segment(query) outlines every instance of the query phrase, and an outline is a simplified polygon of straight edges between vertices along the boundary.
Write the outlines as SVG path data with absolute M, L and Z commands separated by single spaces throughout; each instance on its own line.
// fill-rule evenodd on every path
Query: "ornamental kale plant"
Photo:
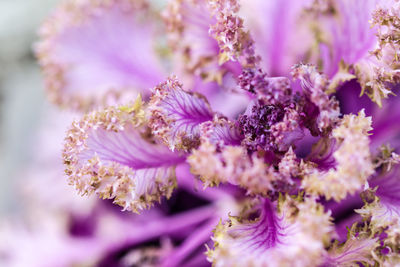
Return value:
M 93 251 L 96 244 L 101 247 L 82 262 L 100 266 L 283 266 L 400 266 L 400 157 L 396 152 L 400 147 L 400 102 L 396 94 L 400 81 L 400 2 L 392 0 L 171 0 L 165 3 L 141 0 L 65 0 L 43 24 L 35 51 L 41 66 L 49 99 L 61 108 L 79 114 L 65 133 L 62 156 L 68 183 L 82 195 L 94 195 L 120 206 L 125 213 L 139 213 L 121 224 L 121 214 L 99 212 L 87 216 L 84 221 L 109 217 L 108 233 L 119 238 L 89 243 Z M 88 234 L 88 240 L 97 240 L 98 235 Z M 76 257 L 73 263 L 81 263 L 84 257 Z

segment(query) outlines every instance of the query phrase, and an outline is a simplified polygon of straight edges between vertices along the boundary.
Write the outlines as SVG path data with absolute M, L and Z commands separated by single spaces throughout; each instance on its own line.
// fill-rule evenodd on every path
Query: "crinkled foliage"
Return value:
M 181 231 L 173 249 L 134 249 L 127 254 L 145 264 L 148 254 L 162 266 L 196 266 L 204 264 L 205 258 L 215 266 L 395 266 L 399 264 L 400 211 L 398 170 L 400 142 L 398 134 L 398 100 L 394 95 L 399 86 L 400 3 L 396 0 L 331 0 L 327 1 L 257 0 L 242 1 L 232 0 L 171 0 L 163 6 L 141 0 L 66 0 L 42 26 L 36 53 L 44 74 L 46 88 L 52 101 L 70 109 L 92 111 L 73 123 L 66 134 L 63 155 L 67 180 L 82 194 L 95 194 L 135 212 L 155 206 L 167 217 L 171 211 L 164 202 L 159 208 L 155 203 L 171 196 L 175 188 L 191 192 L 186 203 L 195 203 L 193 195 L 206 199 L 213 213 L 191 219 L 183 215 L 184 221 L 173 225 Z M 246 105 L 231 103 L 232 96 L 238 94 Z M 351 96 L 352 92 L 366 94 L 372 101 Z M 132 102 L 140 91 L 146 102 L 139 98 L 132 104 L 118 105 Z M 198 246 L 207 242 L 207 257 Z M 228 105 L 229 114 L 216 113 Z M 186 222 L 198 228 L 189 233 Z M 211 229 L 220 220 L 212 235 Z M 347 226 L 349 235 L 342 234 Z M 378 110 L 372 102 L 383 108 Z

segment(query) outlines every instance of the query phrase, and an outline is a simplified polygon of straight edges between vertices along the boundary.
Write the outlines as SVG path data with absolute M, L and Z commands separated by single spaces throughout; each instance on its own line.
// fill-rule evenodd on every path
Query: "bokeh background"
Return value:
M 4 218 L 19 212 L 23 205 L 19 200 L 18 187 L 28 176 L 22 175 L 24 168 L 31 163 L 37 154 L 42 152 L 33 146 L 37 139 L 37 132 L 41 123 L 45 123 L 44 116 L 45 111 L 49 109 L 50 104 L 46 101 L 40 71 L 33 53 L 34 44 L 37 40 L 37 31 L 41 23 L 59 1 L 55 0 L 0 0 L 0 153 L 0 216 Z

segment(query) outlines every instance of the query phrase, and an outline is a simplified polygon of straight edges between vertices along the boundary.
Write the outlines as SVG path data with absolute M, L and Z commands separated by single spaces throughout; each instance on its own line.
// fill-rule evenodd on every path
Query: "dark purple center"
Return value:
M 285 113 L 283 107 L 275 105 L 263 105 L 260 100 L 253 108 L 250 115 L 239 115 L 238 122 L 241 133 L 245 136 L 245 144 L 250 151 L 255 151 L 259 149 L 262 149 L 266 151 L 272 151 L 276 149 L 273 138 L 271 135 L 271 126 L 283 120 Z

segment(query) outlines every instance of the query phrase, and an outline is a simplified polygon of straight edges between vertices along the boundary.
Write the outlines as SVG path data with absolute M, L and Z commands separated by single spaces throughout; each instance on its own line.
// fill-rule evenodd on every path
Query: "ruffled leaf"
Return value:
M 216 23 L 210 26 L 210 33 L 217 41 L 220 49 L 219 58 L 220 65 L 230 60 L 233 61 L 237 61 L 245 68 L 252 68 L 258 64 L 261 58 L 256 54 L 255 49 L 254 41 L 247 30 L 245 29 L 243 20 L 238 14 L 240 7 L 239 1 L 235 0 L 209 0 L 208 5 L 211 12 L 215 17 Z
M 363 2 L 363 8 L 360 8 L 360 2 L 356 0 L 351 0 L 349 1 L 344 0 L 330 1 L 328 5 L 325 9 L 326 13 L 321 15 L 326 17 L 321 19 L 318 27 L 323 27 L 324 34 L 329 34 L 332 36 L 323 36 L 327 39 L 332 37 L 332 43 L 327 44 L 329 45 L 331 59 L 328 61 L 330 65 L 324 63 L 324 71 L 330 76 L 334 74 L 338 71 L 342 60 L 347 64 L 353 64 L 360 60 L 363 57 L 368 56 L 369 52 L 373 48 L 376 43 L 375 30 L 370 27 L 369 22 L 373 10 L 376 6 L 378 0 L 368 0 Z M 334 11 L 330 13 L 328 10 Z
M 154 22 L 149 18 L 154 18 L 146 7 L 145 1 L 125 0 L 117 0 L 107 1 L 103 0 L 93 1 L 85 0 L 81 1 L 73 0 L 66 0 L 41 27 L 40 34 L 41 41 L 37 44 L 36 53 L 43 71 L 46 87 L 50 100 L 60 105 L 76 109 L 87 109 L 100 104 L 109 104 L 127 95 L 133 96 L 155 85 L 164 76 L 161 66 L 154 49 Z
M 303 202 L 288 198 L 282 199 L 279 208 L 265 199 L 259 209 L 260 215 L 255 219 L 250 219 L 251 212 L 239 217 L 230 217 L 230 220 L 219 224 L 214 231 L 213 242 L 214 240 L 214 248 L 208 251 L 208 260 L 212 262 L 214 266 L 315 266 L 322 262 L 322 257 L 324 250 L 324 242 L 329 240 L 329 236 L 332 230 L 329 214 L 324 213 L 322 206 L 318 205 L 314 200 L 306 200 Z M 253 212 L 257 212 L 257 208 L 253 208 Z
M 373 266 L 375 262 L 373 258 L 374 250 L 379 246 L 378 239 L 368 229 L 368 225 L 364 225 L 363 227 L 357 227 L 358 223 L 356 223 L 349 229 L 347 241 L 340 245 L 336 240 L 333 244 L 329 249 L 325 256 L 324 264 L 321 266 L 342 266 L 355 267 L 360 266 L 361 263 L 368 266 Z
M 278 192 L 289 192 L 297 186 L 292 179 L 299 174 L 299 161 L 291 148 L 275 163 L 268 162 L 270 156 L 274 162 L 274 155 L 267 153 L 249 153 L 248 148 L 239 145 L 244 142 L 243 136 L 238 129 L 237 125 L 222 118 L 216 118 L 214 121 L 201 124 L 201 143 L 199 147 L 193 150 L 187 160 L 191 167 L 191 173 L 199 176 L 206 186 L 213 186 L 223 183 L 230 183 L 246 189 L 249 194 L 266 196 L 277 197 Z
M 306 57 L 308 51 L 312 46 L 312 33 L 309 29 L 306 19 L 302 14 L 309 1 L 286 0 L 246 0 L 241 3 L 241 9 L 245 24 L 248 28 L 254 40 L 256 51 L 262 58 L 261 63 L 262 67 L 272 76 L 288 75 L 292 66 L 297 63 L 303 61 L 309 62 Z M 298 42 L 300 37 L 303 42 Z
M 213 121 L 209 121 L 204 123 L 200 126 L 201 132 L 201 138 L 203 142 L 209 142 L 212 144 L 216 145 L 220 148 L 225 145 L 235 146 L 239 146 L 243 138 L 239 130 L 235 124 L 225 118 L 221 117 L 216 117 Z
M 241 69 L 237 63 L 229 62 L 220 66 L 218 61 L 219 47 L 217 41 L 209 35 L 209 27 L 216 22 L 206 5 L 206 1 L 189 0 L 189 1 L 174 0 L 169 2 L 163 14 L 163 18 L 167 28 L 167 35 L 169 43 L 174 53 L 174 67 L 181 72 L 201 77 L 204 81 L 215 81 L 221 84 L 224 76 L 227 72 L 236 72 Z
M 212 186 L 228 182 L 235 185 L 240 185 L 247 189 L 251 192 L 256 194 L 258 193 L 265 194 L 273 188 L 272 181 L 276 179 L 276 175 L 271 167 L 267 166 L 262 159 L 254 155 L 250 157 L 245 149 L 239 145 L 242 138 L 232 122 L 220 118 L 212 122 L 208 122 L 201 125 L 202 132 L 201 145 L 191 153 L 187 160 L 190 164 L 192 173 L 200 176 L 206 186 Z
M 366 117 L 362 109 L 358 116 L 354 115 L 345 115 L 338 126 L 332 131 L 332 137 L 336 140 L 333 144 L 337 145 L 337 148 L 333 155 L 337 165 L 327 170 L 320 170 L 314 166 L 306 166 L 303 170 L 305 174 L 302 182 L 302 186 L 308 193 L 313 194 L 321 195 L 325 196 L 328 200 L 332 198 L 337 201 L 344 199 L 349 194 L 353 194 L 364 186 L 369 176 L 373 174 L 374 170 L 369 147 L 369 142 L 368 132 L 372 130 L 371 125 L 371 117 Z
M 150 125 L 152 132 L 158 136 L 173 150 L 176 148 L 186 150 L 198 146 L 200 136 L 199 127 L 200 124 L 213 118 L 213 113 L 206 99 L 201 95 L 183 90 L 182 86 L 174 76 L 154 88 L 149 106 L 150 114 Z
M 317 126 L 319 131 L 323 132 L 332 128 L 339 119 L 340 114 L 340 110 L 338 101 L 334 98 L 329 96 L 327 93 L 330 81 L 326 76 L 318 72 L 315 66 L 309 65 L 300 64 L 293 67 L 292 72 L 293 77 L 300 80 L 303 91 L 303 93 L 308 101 L 307 105 L 315 105 L 318 109 L 318 115 L 315 122 L 313 121 Z
M 368 197 L 365 207 L 356 211 L 365 218 L 369 219 L 374 229 L 379 230 L 384 229 L 388 235 L 388 239 L 392 239 L 396 245 L 400 245 L 400 242 L 396 241 L 397 237 L 400 233 L 400 198 L 399 194 L 400 190 L 400 178 L 399 180 L 400 169 L 397 165 L 395 169 L 381 177 L 376 177 L 369 182 L 369 186 L 375 189 L 368 189 L 363 195 L 367 194 Z
M 339 1 L 331 2 L 329 9 L 337 12 L 325 12 L 329 15 L 318 14 L 321 20 L 318 26 L 322 28 L 320 31 L 330 33 L 324 38 L 322 47 L 327 47 L 328 52 L 323 53 L 324 69 L 329 76 L 333 76 L 334 84 L 341 85 L 336 81 L 345 81 L 351 79 L 351 76 L 356 77 L 362 88 L 361 95 L 365 93 L 376 103 L 380 106 L 382 105 L 382 100 L 392 94 L 392 90 L 393 84 L 399 83 L 400 77 L 398 69 L 399 59 L 397 55 L 400 47 L 396 40 L 399 33 L 399 12 L 400 8 L 399 4 L 392 0 L 385 1 L 369 0 L 363 2 L 363 8 L 360 8 L 360 3 L 356 0 L 347 1 L 341 0 Z M 333 85 L 330 89 L 335 89 Z
M 154 201 L 160 201 L 162 196 L 169 197 L 176 184 L 173 166 L 185 160 L 183 156 L 172 152 L 166 147 L 159 144 L 149 132 L 144 120 L 144 114 L 139 105 L 131 107 L 113 107 L 86 115 L 79 121 L 74 122 L 65 139 L 65 145 L 63 153 L 64 162 L 66 166 L 65 172 L 69 177 L 69 182 L 82 194 L 97 193 L 101 198 L 112 199 L 126 210 L 136 211 L 152 206 Z
M 251 93 L 256 94 L 260 99 L 261 97 L 266 104 L 273 104 L 282 103 L 288 101 L 292 95 L 292 91 L 290 85 L 290 80 L 286 77 L 268 77 L 266 73 L 261 69 L 251 69 L 244 69 L 240 76 L 238 77 L 238 81 L 240 88 Z

